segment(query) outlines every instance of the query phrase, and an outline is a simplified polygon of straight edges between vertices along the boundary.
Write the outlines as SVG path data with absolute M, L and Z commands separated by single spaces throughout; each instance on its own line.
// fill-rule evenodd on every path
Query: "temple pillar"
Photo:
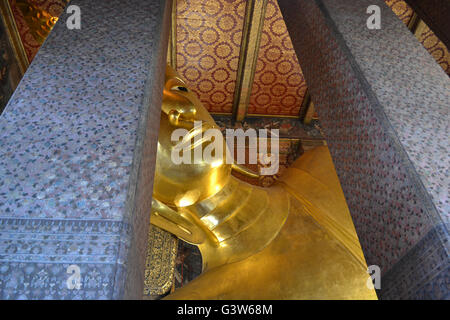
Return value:
M 0 299 L 121 299 L 142 297 L 155 159 L 170 25 L 171 1 L 157 0 L 73 0 L 69 3 L 81 9 L 81 29 L 68 30 L 65 22 L 73 13 L 62 15 L 31 64 L 0 118 L 0 258 Z
M 448 170 L 449 164 L 448 107 L 450 103 L 450 79 L 409 30 L 381 0 L 278 0 L 327 140 L 368 265 L 378 265 L 382 272 L 380 297 L 384 299 L 401 299 L 410 298 L 443 299 L 448 297 L 449 257 Z M 378 5 L 381 9 L 381 29 L 368 29 L 367 24 L 369 5 Z

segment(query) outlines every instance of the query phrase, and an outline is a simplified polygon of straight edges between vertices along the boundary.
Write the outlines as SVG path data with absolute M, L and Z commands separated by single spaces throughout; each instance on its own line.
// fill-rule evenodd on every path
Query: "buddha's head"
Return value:
M 218 161 L 198 161 L 199 148 L 202 153 L 207 146 L 211 144 L 211 138 L 205 137 L 205 132 L 209 129 L 219 129 L 213 119 L 197 98 L 195 94 L 189 90 L 184 82 L 171 67 L 167 67 L 165 83 L 163 93 L 163 98 L 155 174 L 153 196 L 158 200 L 170 206 L 185 207 L 207 198 L 220 191 L 227 182 L 231 173 L 231 165 L 226 163 L 225 158 L 227 150 L 224 142 L 224 148 Z M 172 160 L 175 153 L 192 160 L 181 163 Z M 174 141 L 173 133 L 178 129 L 184 130 L 187 134 L 182 137 L 178 135 Z M 180 145 L 185 146 L 180 151 Z M 224 140 L 220 133 L 220 139 Z M 197 152 L 194 156 L 194 148 Z

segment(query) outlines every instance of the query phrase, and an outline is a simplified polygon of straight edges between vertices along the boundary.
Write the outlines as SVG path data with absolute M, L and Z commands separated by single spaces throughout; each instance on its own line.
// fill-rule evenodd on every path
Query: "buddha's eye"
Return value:
M 186 87 L 182 86 L 176 86 L 172 87 L 172 90 L 179 91 L 188 92 L 188 89 Z

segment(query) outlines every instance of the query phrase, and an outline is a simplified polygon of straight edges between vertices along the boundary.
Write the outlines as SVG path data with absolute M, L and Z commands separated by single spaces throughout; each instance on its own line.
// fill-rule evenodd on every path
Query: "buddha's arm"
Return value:
M 260 175 L 243 166 L 233 163 L 232 166 L 232 170 L 241 174 L 242 174 L 247 177 L 256 179 L 260 178 Z
M 305 208 L 312 218 L 346 247 L 358 260 L 364 268 L 367 268 L 363 253 L 353 223 L 331 156 L 326 146 L 321 146 L 306 152 L 294 163 L 280 179 L 283 186 L 290 194 L 303 204 Z

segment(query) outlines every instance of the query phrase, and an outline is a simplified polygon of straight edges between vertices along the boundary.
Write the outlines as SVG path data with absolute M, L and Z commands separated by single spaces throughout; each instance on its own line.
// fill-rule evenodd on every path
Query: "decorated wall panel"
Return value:
M 190 89 L 196 93 L 200 100 L 210 112 L 232 113 L 232 103 L 236 80 L 246 1 L 242 0 L 233 1 L 219 0 L 178 0 L 177 5 L 177 70 L 187 83 Z
M 288 32 L 278 5 L 277 0 L 269 0 L 266 11 L 266 16 L 262 33 L 259 53 L 256 68 L 254 82 L 248 110 L 249 114 L 281 115 L 298 116 L 300 108 L 306 92 L 306 84 L 295 52 Z

